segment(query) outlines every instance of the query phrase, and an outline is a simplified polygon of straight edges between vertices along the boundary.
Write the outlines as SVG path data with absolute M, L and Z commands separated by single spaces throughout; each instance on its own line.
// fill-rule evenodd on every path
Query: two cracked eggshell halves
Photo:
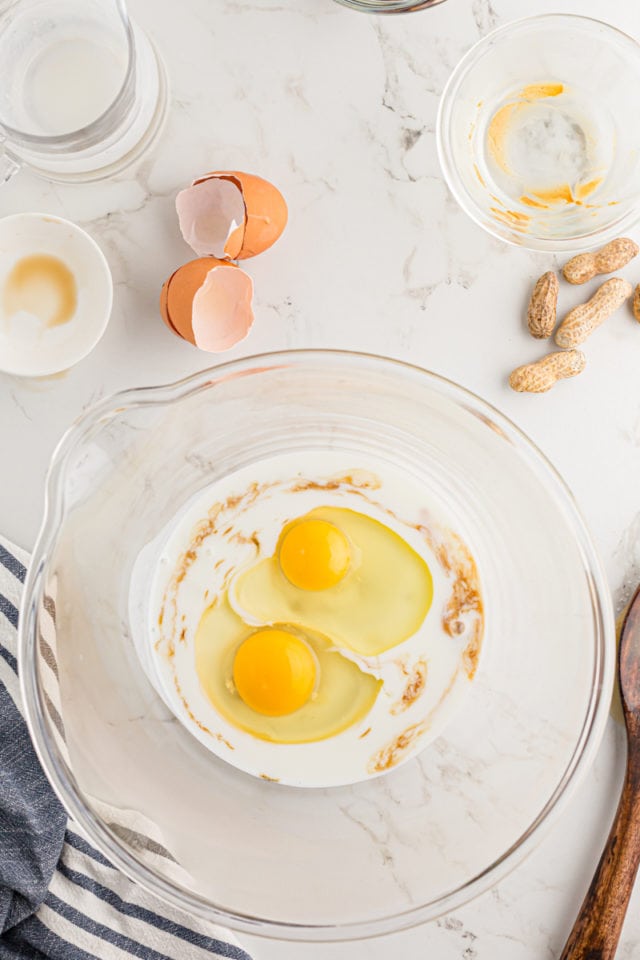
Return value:
M 281 235 L 287 223 L 287 206 L 280 192 L 271 183 L 255 175 L 233 171 L 209 173 L 178 194 L 176 205 L 182 236 L 199 257 L 178 268 L 163 285 L 160 301 L 160 310 L 163 320 L 174 333 L 205 351 L 218 352 L 228 350 L 247 336 L 254 322 L 252 307 L 253 283 L 249 275 L 232 261 L 247 259 L 268 249 Z

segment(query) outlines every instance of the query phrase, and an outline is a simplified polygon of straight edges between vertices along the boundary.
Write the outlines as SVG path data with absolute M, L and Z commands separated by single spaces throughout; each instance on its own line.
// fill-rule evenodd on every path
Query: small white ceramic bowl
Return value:
M 19 376 L 42 377 L 68 369 L 85 357 L 95 346 L 103 335 L 111 313 L 113 290 L 112 278 L 106 258 L 93 239 L 72 222 L 48 214 L 22 213 L 0 219 L 0 370 Z M 48 326 L 24 309 L 8 316 L 4 293 L 8 277 L 22 259 L 39 254 L 53 256 L 66 266 L 76 280 L 77 298 L 75 309 L 66 322 Z

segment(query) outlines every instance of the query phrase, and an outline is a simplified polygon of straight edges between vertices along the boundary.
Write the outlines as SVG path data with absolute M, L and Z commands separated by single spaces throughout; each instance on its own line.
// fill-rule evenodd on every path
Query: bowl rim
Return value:
M 640 41 L 616 26 L 598 18 L 575 13 L 545 13 L 515 19 L 495 28 L 475 42 L 456 64 L 448 78 L 440 97 L 435 127 L 436 133 L 436 146 L 440 168 L 448 188 L 459 206 L 471 220 L 492 237 L 512 245 L 532 250 L 555 252 L 580 251 L 604 244 L 632 228 L 640 218 L 640 195 L 636 200 L 635 206 L 605 227 L 564 238 L 546 238 L 513 232 L 505 225 L 504 232 L 495 224 L 483 215 L 478 206 L 471 200 L 458 172 L 450 145 L 451 112 L 456 102 L 458 88 L 468 71 L 496 39 L 531 25 L 545 22 L 554 23 L 564 21 L 605 28 L 626 42 L 633 45 L 640 57 Z
M 36 753 L 51 785 L 70 817 L 78 824 L 98 850 L 126 876 L 173 907 L 240 932 L 293 941 L 330 942 L 369 938 L 404 930 L 439 917 L 485 892 L 522 862 L 561 815 L 595 759 L 608 717 L 616 664 L 615 624 L 612 600 L 604 569 L 583 517 L 568 486 L 541 450 L 507 417 L 486 401 L 449 379 L 406 361 L 355 351 L 321 349 L 264 352 L 217 365 L 168 384 L 124 390 L 100 401 L 83 413 L 64 434 L 53 453 L 46 480 L 44 516 L 25 581 L 18 627 L 18 655 L 20 686 L 27 724 Z M 228 377 L 312 362 L 348 366 L 355 363 L 431 383 L 440 393 L 503 434 L 555 497 L 575 535 L 591 590 L 596 649 L 590 702 L 576 746 L 558 784 L 530 826 L 505 852 L 465 883 L 430 902 L 372 920 L 335 924 L 304 924 L 253 916 L 215 905 L 202 896 L 174 884 L 133 857 L 123 843 L 85 804 L 79 787 L 48 730 L 45 705 L 37 677 L 37 610 L 48 558 L 63 517 L 62 481 L 69 458 L 79 445 L 126 409 L 176 402 L 208 389 Z
M 396 14 L 401 14 L 421 11 L 440 4 L 446 0 L 337 0 L 341 5 L 358 12 L 383 15 Z

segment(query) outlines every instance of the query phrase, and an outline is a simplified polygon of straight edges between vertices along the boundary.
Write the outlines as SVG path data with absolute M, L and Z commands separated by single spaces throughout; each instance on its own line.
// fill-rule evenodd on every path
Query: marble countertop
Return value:
M 542 448 L 573 489 L 603 556 L 618 609 L 640 577 L 640 398 L 638 391 L 640 332 L 633 322 L 610 323 L 588 347 L 588 372 L 546 396 L 515 395 L 505 383 L 508 371 L 538 354 L 523 325 L 523 309 L 532 279 L 558 263 L 552 256 L 509 247 L 489 238 L 458 209 L 441 178 L 435 148 L 434 127 L 439 94 L 454 64 L 474 41 L 498 24 L 532 13 L 526 0 L 451 0 L 432 10 L 400 18 L 367 17 L 325 0 L 183 0 L 178 4 L 130 0 L 133 14 L 162 50 L 171 79 L 173 100 L 167 128 L 154 153 L 118 180 L 86 186 L 53 186 L 22 172 L 0 192 L 2 215 L 31 209 L 65 216 L 84 226 L 104 249 L 115 278 L 115 308 L 107 333 L 93 354 L 66 375 L 37 382 L 0 375 L 0 418 L 5 456 L 0 499 L 0 530 L 23 547 L 32 547 L 41 517 L 46 464 L 62 432 L 79 413 L 100 398 L 122 388 L 174 380 L 209 365 L 212 358 L 172 336 L 159 319 L 156 300 L 164 278 L 191 254 L 179 236 L 173 205 L 174 193 L 194 176 L 213 168 L 239 168 L 262 174 L 282 188 L 291 209 L 288 230 L 276 246 L 249 266 L 256 284 L 256 324 L 248 339 L 223 358 L 288 347 L 333 347 L 363 350 L 409 359 L 465 385 L 504 411 Z M 350 960 L 435 957 L 439 960 L 541 960 L 558 956 L 595 866 L 617 801 L 624 758 L 623 730 L 611 719 L 598 759 L 569 811 L 524 865 L 487 895 L 437 922 L 393 937 L 355 944 L 312 946 L 245 939 L 259 960 Z M 602 15 L 602 5 L 595 0 L 539 0 L 534 11 Z M 640 954 L 640 891 L 624 931 L 620 960 Z M 604 11 L 617 26 L 640 38 L 640 7 L 619 3 Z M 640 275 L 631 265 L 624 274 L 637 283 Z

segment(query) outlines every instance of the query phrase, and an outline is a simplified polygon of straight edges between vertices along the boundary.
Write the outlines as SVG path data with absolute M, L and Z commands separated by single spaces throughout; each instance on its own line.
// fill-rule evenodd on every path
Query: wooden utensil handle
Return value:
M 635 760 L 630 758 L 620 803 L 601 859 L 573 929 L 562 954 L 561 960 L 614 960 L 627 908 L 640 862 L 640 756 Z

